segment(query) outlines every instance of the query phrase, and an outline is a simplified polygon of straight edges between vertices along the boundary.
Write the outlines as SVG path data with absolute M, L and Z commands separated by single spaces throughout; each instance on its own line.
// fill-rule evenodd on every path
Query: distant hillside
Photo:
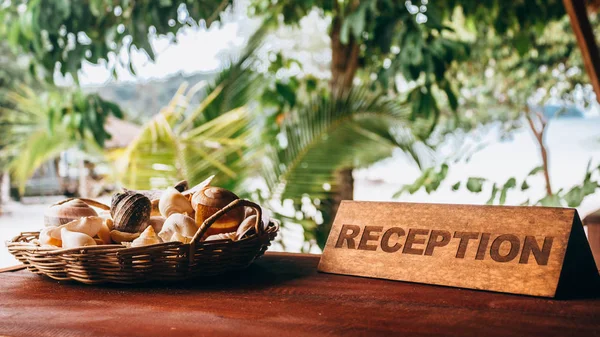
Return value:
M 103 86 L 86 88 L 86 91 L 96 92 L 105 99 L 117 103 L 123 109 L 126 114 L 126 119 L 140 124 L 146 121 L 159 111 L 163 107 L 167 105 L 182 83 L 187 82 L 192 85 L 204 80 L 211 80 L 215 75 L 215 73 L 198 73 L 189 75 L 179 74 L 162 79 L 140 82 L 113 83 Z

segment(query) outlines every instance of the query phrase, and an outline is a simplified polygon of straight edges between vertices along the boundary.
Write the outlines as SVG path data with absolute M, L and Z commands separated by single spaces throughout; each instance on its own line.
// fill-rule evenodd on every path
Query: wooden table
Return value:
M 437 335 L 474 336 L 587 336 L 600 335 L 600 299 L 556 300 L 381 280 L 317 273 L 318 255 L 269 253 L 245 271 L 214 279 L 176 284 L 148 284 L 133 286 L 114 285 L 96 286 L 59 282 L 24 271 L 0 273 L 0 336 L 125 336 L 129 335 L 146 336 L 222 336 L 239 335 L 258 336 L 373 335 L 414 336 Z

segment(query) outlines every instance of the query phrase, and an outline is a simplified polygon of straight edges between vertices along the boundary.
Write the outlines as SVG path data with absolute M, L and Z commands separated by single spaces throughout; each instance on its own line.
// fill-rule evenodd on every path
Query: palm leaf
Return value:
M 265 31 L 262 26 L 251 38 L 249 44 L 242 53 L 210 83 L 200 83 L 189 90 L 182 86 L 169 105 L 143 127 L 142 131 L 117 162 L 118 177 L 127 187 L 140 189 L 155 188 L 163 188 L 181 179 L 185 179 L 192 184 L 198 183 L 211 175 L 216 175 L 215 184 L 234 190 L 244 179 L 246 172 L 251 172 L 253 152 L 249 150 L 255 142 L 254 122 L 248 105 L 258 94 L 262 87 L 261 75 L 251 70 L 254 51 L 260 44 Z M 203 88 L 203 94 L 197 107 L 188 112 L 190 103 Z
M 406 125 L 407 108 L 394 101 L 373 95 L 365 88 L 354 88 L 333 98 L 325 97 L 318 98 L 287 116 L 282 127 L 283 144 L 275 143 L 270 146 L 264 162 L 264 177 L 273 197 L 277 198 L 299 200 L 305 193 L 315 198 L 329 198 L 336 190 L 335 175 L 336 171 L 345 168 L 365 167 L 391 155 L 394 149 L 402 149 L 418 162 L 422 151 L 415 150 L 417 142 Z
M 64 151 L 76 145 L 75 141 L 70 137 L 62 125 L 55 125 L 50 132 L 51 121 L 48 112 L 48 96 L 38 94 L 28 87 L 22 85 L 13 91 L 8 91 L 4 97 L 3 105 L 0 110 L 0 158 L 4 159 L 4 169 L 8 169 L 14 181 L 22 192 L 27 181 L 43 163 L 54 158 Z

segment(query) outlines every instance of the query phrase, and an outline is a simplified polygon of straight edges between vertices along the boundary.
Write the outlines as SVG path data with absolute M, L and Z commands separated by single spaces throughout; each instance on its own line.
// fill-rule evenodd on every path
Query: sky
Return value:
M 156 37 L 151 41 L 156 57 L 155 63 L 151 61 L 145 52 L 136 50 L 132 52 L 131 56 L 136 75 L 131 74 L 127 69 L 117 65 L 118 81 L 143 81 L 151 79 L 166 77 L 181 72 L 187 74 L 198 72 L 206 72 L 218 70 L 220 65 L 220 59 L 226 51 L 239 49 L 243 45 L 245 38 L 239 35 L 239 23 L 228 23 L 220 27 L 215 25 L 208 30 L 197 28 L 186 28 L 179 31 L 177 35 L 177 43 L 172 43 L 168 37 Z M 93 86 L 102 85 L 112 80 L 106 61 L 96 65 L 89 63 L 84 64 L 80 73 L 80 81 L 83 86 Z M 116 62 L 116 56 L 112 55 L 109 61 L 110 66 Z M 119 57 L 128 57 L 124 51 Z

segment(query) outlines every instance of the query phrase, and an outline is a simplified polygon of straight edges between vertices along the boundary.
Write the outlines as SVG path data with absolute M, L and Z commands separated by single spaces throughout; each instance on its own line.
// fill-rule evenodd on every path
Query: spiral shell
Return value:
M 65 228 L 70 231 L 82 233 L 87 235 L 91 237 L 95 236 L 99 232 L 103 225 L 103 219 L 97 216 L 92 216 L 88 217 L 83 217 L 79 219 L 70 222 L 60 227 Z
M 192 197 L 192 204 L 196 212 L 195 217 L 197 225 L 201 225 L 204 221 L 222 208 L 238 198 L 233 192 L 219 187 L 206 186 L 206 187 L 196 192 Z M 245 212 L 243 208 L 235 208 L 222 216 L 213 223 L 206 233 L 207 236 L 222 233 L 235 232 L 237 228 L 244 218 Z
M 111 203 L 111 213 L 114 223 L 114 229 L 119 231 L 133 233 L 141 232 L 143 225 L 150 219 L 151 205 L 150 200 L 145 196 L 139 193 L 131 191 L 125 191 L 127 192 L 118 193 L 113 196 Z
M 175 213 L 183 213 L 192 214 L 194 210 L 189 200 L 184 196 L 179 191 L 172 187 L 170 187 L 163 193 L 159 201 L 158 207 L 161 215 L 166 218 Z
M 49 245 L 53 246 L 60 247 L 62 246 L 62 242 L 60 239 L 60 233 L 58 233 L 59 238 L 57 238 L 53 237 L 51 231 L 52 233 L 54 229 L 58 229 L 54 227 L 48 227 L 41 230 L 39 236 L 39 241 L 41 245 Z
M 183 214 L 175 213 L 166 219 L 161 230 L 158 235 L 164 241 L 169 241 L 174 233 L 178 233 L 184 236 L 193 237 L 198 229 L 194 220 L 194 219 Z
M 44 215 L 44 222 L 45 226 L 59 226 L 65 224 L 82 217 L 94 216 L 98 216 L 97 212 L 85 202 L 79 199 L 66 199 L 51 206 L 47 209 Z
M 132 241 L 131 246 L 132 247 L 137 247 L 161 243 L 161 241 L 157 235 L 156 234 L 152 226 L 148 226 L 140 235 L 139 237 Z
M 70 231 L 66 228 L 61 228 L 62 246 L 64 248 L 74 248 L 79 247 L 96 245 L 96 241 L 90 236 L 86 234 L 72 231 Z

